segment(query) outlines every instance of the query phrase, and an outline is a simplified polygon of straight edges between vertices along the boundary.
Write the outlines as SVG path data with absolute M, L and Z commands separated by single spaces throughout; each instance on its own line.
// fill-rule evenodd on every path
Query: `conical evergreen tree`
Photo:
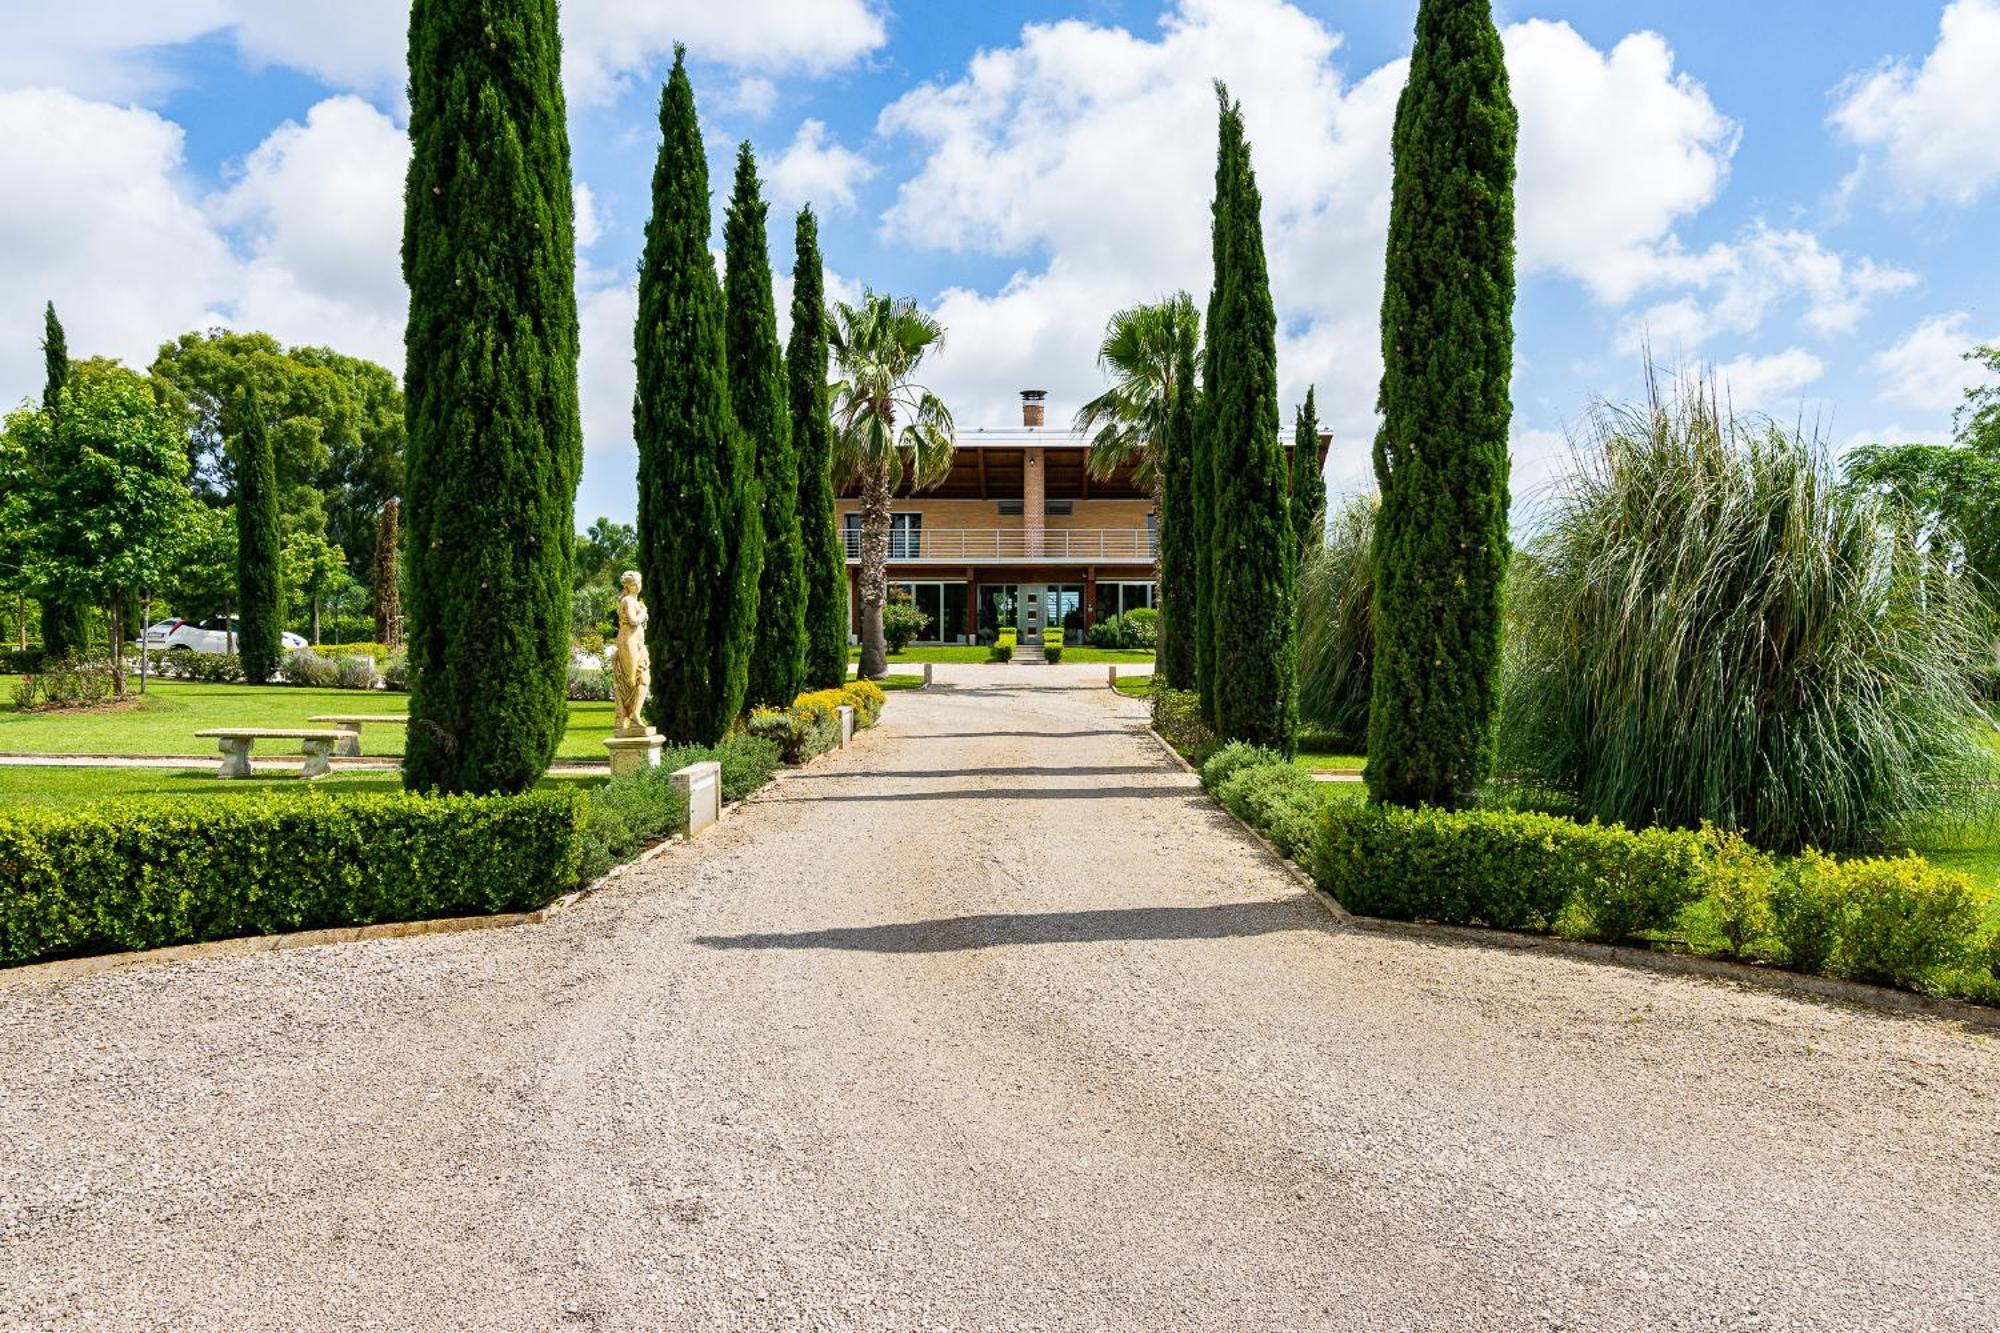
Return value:
M 236 582 L 240 627 L 237 650 L 245 679 L 252 684 L 267 684 L 279 666 L 282 649 L 281 537 L 275 455 L 262 409 L 253 386 L 246 384 L 236 405 L 238 424 L 234 463 L 236 487 L 237 543 Z
M 1229 267 L 1216 281 L 1224 299 L 1208 333 L 1217 378 L 1207 388 L 1213 491 L 1211 510 L 1213 721 L 1220 736 L 1292 753 L 1296 719 L 1293 590 L 1298 544 L 1290 515 L 1290 478 L 1280 434 L 1276 355 L 1277 320 L 1270 291 L 1261 227 L 1261 202 L 1246 142 L 1236 155 L 1233 186 L 1225 216 L 1231 236 L 1224 251 Z M 1240 107 L 1225 107 L 1241 134 Z
M 87 647 L 87 626 L 84 606 L 50 593 L 40 599 L 40 621 L 43 649 L 50 658 L 71 657 Z M 65 332 L 50 301 L 45 305 L 45 336 L 42 344 L 45 360 L 44 410 L 52 416 L 59 410 L 62 391 L 70 379 L 71 365 L 67 350 Z
M 406 339 L 407 495 L 411 693 L 405 781 L 413 789 L 520 792 L 538 781 L 554 753 L 566 723 L 574 499 L 581 468 L 573 203 L 556 0 L 413 0 L 410 23 L 410 139 L 403 265 L 410 296 Z
M 1182 691 L 1196 688 L 1196 606 L 1200 551 L 1194 516 L 1196 436 L 1201 407 L 1196 381 L 1195 349 L 1190 341 L 1178 349 L 1174 371 L 1176 394 L 1166 425 L 1161 453 L 1160 580 L 1161 603 L 1155 667 L 1164 686 Z
M 401 645 L 402 617 L 399 579 L 400 503 L 393 495 L 384 504 L 379 517 L 373 573 L 373 594 L 376 641 L 393 650 Z
M 777 337 L 766 224 L 767 206 L 762 199 L 751 145 L 740 144 L 733 192 L 725 220 L 725 293 L 729 380 L 733 410 L 755 456 L 762 517 L 762 545 L 756 629 L 745 702 L 751 706 L 789 706 L 802 687 L 805 646 L 805 593 L 798 514 L 798 464 L 793 445 L 784 368 Z
M 844 548 L 838 530 L 832 472 L 833 449 L 828 378 L 828 350 L 822 266 L 815 217 L 809 206 L 800 211 L 796 221 L 791 330 L 786 352 L 790 413 L 799 474 L 798 513 L 806 591 L 805 626 L 807 639 L 804 686 L 808 689 L 835 688 L 845 683 L 847 672 L 847 584 Z
M 1489 0 L 1423 0 L 1418 13 L 1414 54 L 1393 131 L 1394 178 L 1382 316 L 1384 367 L 1378 406 L 1383 418 L 1373 453 L 1382 502 L 1375 530 L 1375 647 L 1366 779 L 1375 800 L 1460 807 L 1473 801 L 1492 764 L 1502 632 L 1502 584 L 1508 561 L 1508 447 L 1514 282 L 1514 182 L 1518 124 Z
M 1235 240 L 1229 214 L 1238 187 L 1239 165 L 1245 151 L 1240 113 L 1230 102 L 1223 86 L 1218 82 L 1218 151 L 1211 214 L 1212 279 L 1206 318 L 1201 413 L 1196 422 L 1192 464 L 1192 508 L 1196 538 L 1197 563 L 1194 590 L 1196 681 L 1203 713 L 1213 723 L 1216 648 L 1214 622 L 1214 428 L 1212 420 L 1222 350 L 1216 332 L 1229 296 L 1224 287 L 1233 275 L 1229 251 Z
M 1319 453 L 1320 424 L 1317 416 L 1314 387 L 1309 386 L 1305 400 L 1296 412 L 1290 474 L 1291 513 L 1301 555 L 1319 546 L 1324 539 L 1326 490 Z
M 711 744 L 722 740 L 743 709 L 755 632 L 762 535 L 752 447 L 735 421 L 729 384 L 724 303 L 708 246 L 710 223 L 707 163 L 683 52 L 679 49 L 661 101 L 662 140 L 653 180 L 653 212 L 647 228 L 639 285 L 634 426 L 639 453 L 639 567 L 644 577 L 652 677 L 652 723 L 674 741 Z

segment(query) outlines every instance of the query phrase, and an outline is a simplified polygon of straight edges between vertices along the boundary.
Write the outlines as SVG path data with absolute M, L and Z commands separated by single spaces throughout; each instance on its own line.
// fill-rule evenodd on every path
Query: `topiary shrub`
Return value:
M 1199 766 L 1202 783 L 1212 791 L 1218 788 L 1241 770 L 1258 766 L 1286 764 L 1284 756 L 1276 751 L 1241 741 L 1231 741 L 1214 750 Z
M 1014 650 L 1014 642 L 1010 639 L 1002 639 L 989 646 L 988 653 L 989 662 L 1005 664 L 1011 662 Z
M 1325 785 L 1314 780 L 1308 773 L 1281 759 L 1232 769 L 1228 777 L 1212 788 L 1219 802 L 1270 841 L 1285 856 L 1296 861 L 1308 858 L 1315 841 L 1322 812 L 1330 797 Z
M 309 791 L 252 796 L 126 799 L 57 810 L 25 806 L 0 811 L 0 964 L 304 929 L 538 908 L 575 885 L 580 860 L 581 804 L 571 792 L 534 792 L 515 797 L 341 796 Z
M 1969 876 L 1939 869 L 1913 854 L 1895 858 L 1869 858 L 1836 863 L 1820 861 L 1814 869 L 1833 880 L 1832 894 L 1842 903 L 1842 936 L 1834 958 L 1836 970 L 1858 980 L 1908 987 L 1918 986 L 1937 972 L 1973 961 L 1983 917 Z

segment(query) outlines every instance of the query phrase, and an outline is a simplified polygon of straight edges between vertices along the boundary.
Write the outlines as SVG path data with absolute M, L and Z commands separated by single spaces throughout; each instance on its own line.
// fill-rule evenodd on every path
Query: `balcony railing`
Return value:
M 1036 534 L 1017 529 L 927 529 L 895 532 L 890 535 L 888 557 L 891 562 L 931 561 L 1086 560 L 1152 561 L 1157 556 L 1157 544 L 1151 529 L 1052 529 Z M 848 561 L 860 559 L 860 532 L 850 529 L 842 533 Z

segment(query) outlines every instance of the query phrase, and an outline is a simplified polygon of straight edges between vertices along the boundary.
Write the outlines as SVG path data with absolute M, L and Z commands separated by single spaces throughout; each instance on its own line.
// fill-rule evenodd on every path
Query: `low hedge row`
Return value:
M 307 792 L 244 797 L 131 799 L 60 810 L 25 807 L 0 811 L 0 964 L 333 926 L 538 908 L 577 882 L 583 805 L 572 792 L 538 792 L 516 797 L 434 797 L 406 794 L 349 797 Z
M 801 693 L 787 709 L 763 707 L 752 711 L 745 726 L 748 733 L 778 744 L 785 763 L 799 765 L 839 745 L 840 741 L 839 707 L 853 707 L 855 728 L 862 729 L 875 725 L 886 702 L 886 692 L 871 681 L 855 680 L 839 688 Z
M 1837 860 L 1813 851 L 1780 859 L 1720 830 L 1630 829 L 1531 812 L 1414 810 L 1341 798 L 1275 753 L 1235 742 L 1213 750 L 1201 767 L 1202 780 L 1219 801 L 1302 865 L 1345 907 L 1361 915 L 1548 933 L 1581 940 L 1664 945 L 1782 965 L 1798 970 L 2000 1004 L 2000 929 L 1990 928 L 1973 880 L 1913 856 Z

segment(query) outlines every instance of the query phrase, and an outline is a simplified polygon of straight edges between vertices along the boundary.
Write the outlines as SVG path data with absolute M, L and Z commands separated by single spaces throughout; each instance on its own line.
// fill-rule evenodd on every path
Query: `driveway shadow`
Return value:
M 1257 937 L 1268 934 L 1324 930 L 1327 923 L 1312 904 L 1300 901 L 1250 901 L 1198 907 L 1147 907 L 1059 912 L 982 914 L 870 926 L 825 928 L 811 931 L 697 937 L 695 943 L 712 949 L 843 950 L 892 954 L 947 953 L 1013 945 L 1066 944 L 1122 941 L 1183 941 Z
M 1149 774 L 1170 771 L 1164 764 L 1148 765 L 1000 766 L 953 769 L 884 771 L 876 770 L 836 773 L 798 771 L 791 775 L 792 780 L 832 780 L 847 781 L 860 778 L 899 779 L 948 779 L 990 776 L 1051 777 L 1069 777 Z

